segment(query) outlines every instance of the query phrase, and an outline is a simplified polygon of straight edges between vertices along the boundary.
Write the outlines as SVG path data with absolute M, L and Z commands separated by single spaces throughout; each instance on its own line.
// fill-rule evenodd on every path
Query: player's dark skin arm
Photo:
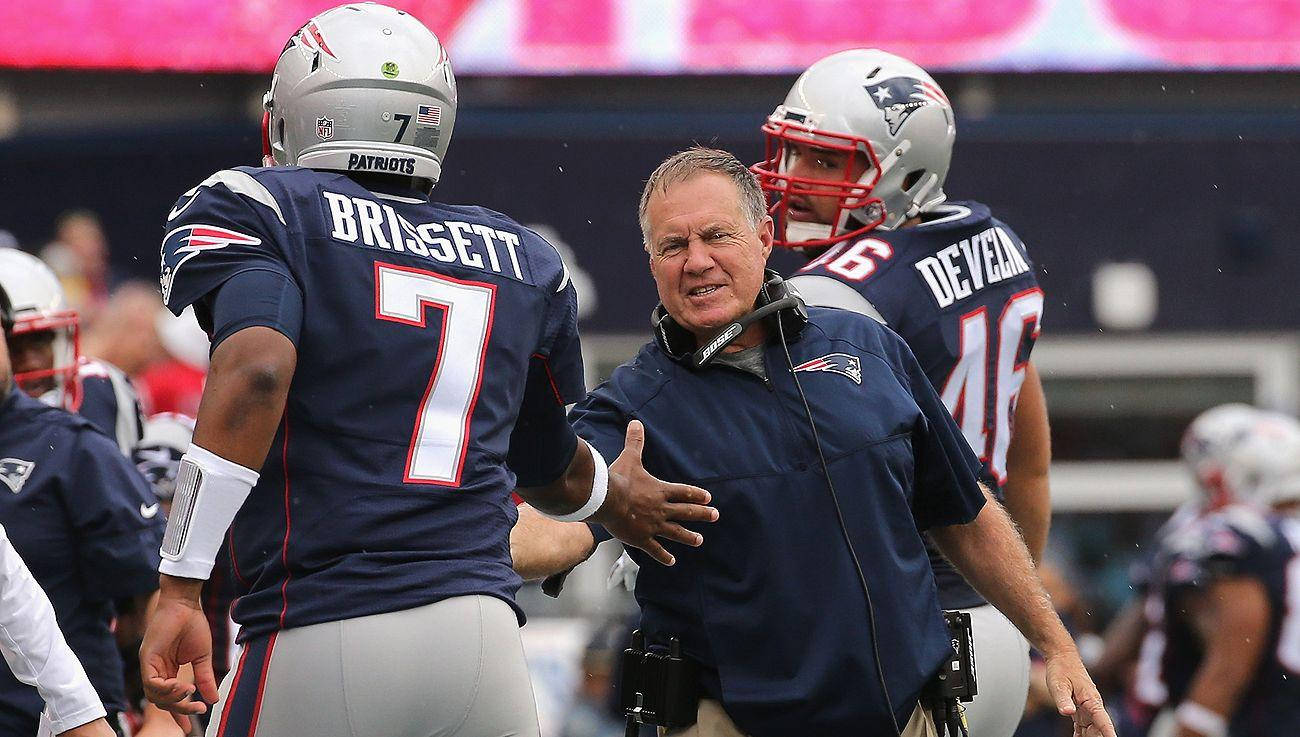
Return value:
M 690 485 L 663 482 L 650 475 L 642 465 L 641 456 L 646 439 L 644 426 L 637 419 L 628 423 L 623 451 L 608 467 L 608 494 L 605 502 L 589 520 L 604 526 L 615 538 L 645 551 L 664 565 L 673 565 L 675 558 L 655 539 L 660 537 L 696 547 L 703 543 L 702 536 L 681 526 L 680 522 L 713 522 L 719 517 L 716 509 L 705 506 L 711 498 L 707 491 Z M 547 486 L 515 489 L 520 497 L 541 511 L 560 515 L 576 511 L 590 498 L 596 466 L 586 441 L 580 440 L 565 473 Z
M 1040 561 L 1047 542 L 1051 516 L 1049 469 L 1051 456 L 1050 433 L 1045 397 L 1037 370 L 1031 361 L 1025 368 L 1025 376 L 1015 409 L 1013 431 L 1007 454 L 1007 478 L 1003 488 L 1005 508 L 1019 527 L 1035 565 Z
M 296 366 L 296 348 L 288 338 L 271 328 L 256 326 L 239 331 L 222 341 L 213 354 L 197 417 L 193 443 L 225 459 L 251 469 L 261 469 L 284 411 L 288 391 Z M 211 664 L 211 639 L 200 603 L 201 580 L 183 578 L 161 574 L 159 600 L 141 648 L 141 667 L 147 697 L 157 705 L 172 712 L 178 723 L 188 730 L 187 715 L 203 713 L 207 707 L 200 701 L 186 701 L 196 689 L 203 702 L 214 703 L 218 695 Z M 194 685 L 176 677 L 180 663 L 194 663 Z
M 975 519 L 967 524 L 931 528 L 929 532 L 941 551 L 985 598 L 1012 621 L 1033 646 L 1043 653 L 1048 686 L 1059 713 L 1074 720 L 1076 737 L 1115 737 L 1115 731 L 1098 691 L 1081 662 L 1076 646 L 1062 624 L 1040 580 L 1023 541 L 1003 508 L 984 488 L 986 502 Z
M 1216 581 L 1206 591 L 1188 596 L 1186 602 L 1193 625 L 1204 645 L 1205 655 L 1193 679 L 1186 699 L 1227 718 L 1234 713 L 1262 658 L 1267 643 L 1271 609 L 1264 585 L 1257 580 L 1244 577 L 1233 577 Z M 1175 737 L 1203 737 L 1200 733 L 1180 724 Z

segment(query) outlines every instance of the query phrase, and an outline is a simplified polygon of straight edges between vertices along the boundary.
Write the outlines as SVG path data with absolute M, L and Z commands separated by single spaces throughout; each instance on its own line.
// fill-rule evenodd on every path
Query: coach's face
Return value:
M 710 337 L 719 329 L 752 309 L 763 281 L 763 271 L 772 246 L 772 219 L 765 216 L 756 229 L 748 223 L 742 211 L 740 193 L 730 177 L 712 172 L 703 172 L 669 184 L 665 190 L 655 189 L 646 205 L 646 218 L 649 229 L 650 268 L 662 303 L 675 321 L 702 341 Z M 737 348 L 758 341 L 737 340 Z

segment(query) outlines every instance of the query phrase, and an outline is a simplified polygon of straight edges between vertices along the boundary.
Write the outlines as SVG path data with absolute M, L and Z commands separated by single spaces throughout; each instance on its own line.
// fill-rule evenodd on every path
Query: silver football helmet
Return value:
M 447 52 L 436 36 L 411 14 L 384 5 L 368 2 L 342 5 L 318 14 L 294 34 L 282 50 L 264 100 L 264 163 L 297 165 L 317 169 L 395 174 L 438 181 L 455 122 L 457 103 L 456 85 Z
M 1238 499 L 1266 507 L 1300 501 L 1300 422 L 1290 416 L 1273 412 L 1260 412 L 1243 437 L 1229 452 L 1225 465 L 1225 481 Z
M 1248 437 L 1250 431 L 1263 412 L 1247 404 L 1231 403 L 1214 407 L 1199 414 L 1185 431 L 1180 444 L 1180 450 L 1183 460 L 1194 476 L 1204 504 L 1212 509 L 1240 500 L 1226 477 L 1228 461 L 1236 447 Z
M 78 373 L 80 320 L 77 312 L 69 307 L 61 284 L 52 270 L 36 256 L 14 249 L 0 249 L 0 284 L 10 300 L 13 321 L 6 331 L 12 354 L 17 341 L 36 337 L 42 333 L 49 333 L 50 364 L 13 373 L 19 387 L 48 404 L 75 411 L 80 407 L 81 394 Z
M 833 54 L 814 63 L 797 79 L 786 98 L 761 126 L 767 141 L 765 160 L 751 167 L 772 199 L 770 213 L 777 222 L 777 244 L 790 247 L 822 246 L 853 238 L 877 227 L 891 229 L 947 199 L 943 190 L 956 131 L 952 106 L 941 88 L 922 68 L 903 58 L 877 49 L 854 49 Z M 794 143 L 849 155 L 849 164 L 834 178 L 795 176 L 790 173 L 790 145 Z M 790 218 L 790 197 L 836 197 L 840 203 L 832 223 L 813 223 Z M 856 179 L 849 173 L 862 166 L 866 168 Z

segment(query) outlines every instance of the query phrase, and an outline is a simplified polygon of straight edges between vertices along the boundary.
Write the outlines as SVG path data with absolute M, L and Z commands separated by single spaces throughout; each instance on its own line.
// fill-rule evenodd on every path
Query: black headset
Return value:
M 720 330 L 703 346 L 699 345 L 694 335 L 677 323 L 660 302 L 652 312 L 651 321 L 656 343 L 671 358 L 698 370 L 706 366 L 727 346 L 743 333 L 746 328 L 758 321 L 771 318 L 773 330 L 781 336 L 783 341 L 796 339 L 808 322 L 808 312 L 805 304 L 776 271 L 767 268 L 764 272 L 765 279 L 755 302 L 755 308 Z

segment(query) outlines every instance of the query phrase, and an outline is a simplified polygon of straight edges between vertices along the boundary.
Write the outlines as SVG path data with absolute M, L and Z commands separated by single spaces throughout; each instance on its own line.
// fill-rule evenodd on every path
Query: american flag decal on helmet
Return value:
M 858 356 L 842 353 L 834 353 L 807 361 L 794 367 L 793 371 L 822 372 L 829 372 L 842 375 L 860 385 L 862 380 L 861 364 Z

